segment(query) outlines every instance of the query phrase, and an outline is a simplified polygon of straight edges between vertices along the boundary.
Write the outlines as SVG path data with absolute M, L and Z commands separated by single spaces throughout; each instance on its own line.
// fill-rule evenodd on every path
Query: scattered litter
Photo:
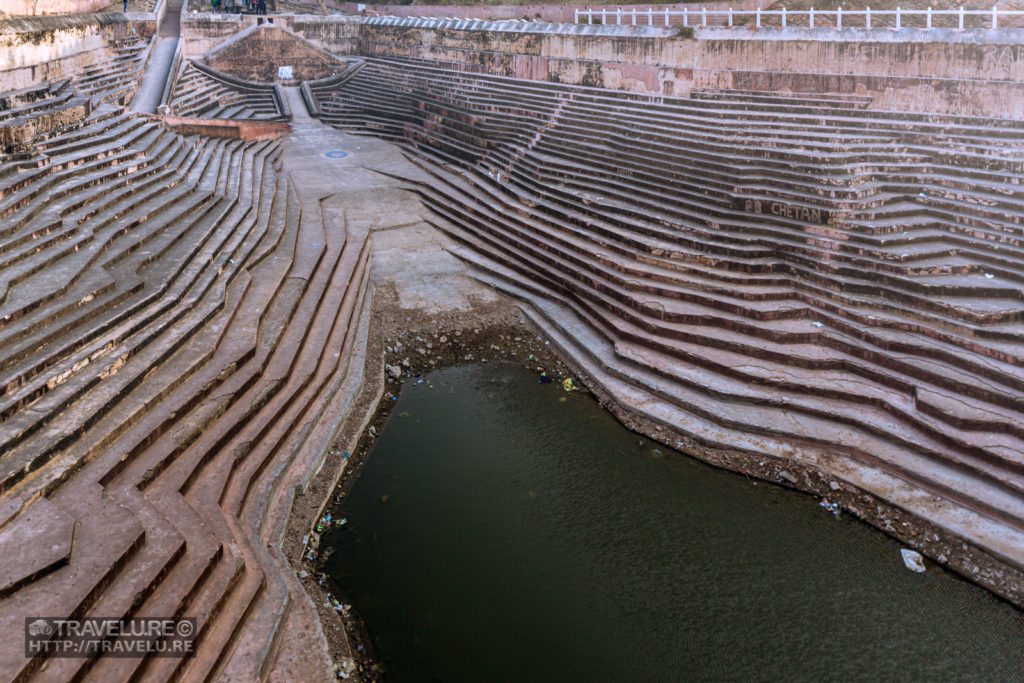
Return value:
M 820 328 L 823 327 L 823 323 L 817 322 L 812 322 L 811 324 L 816 327 Z
M 824 499 L 818 504 L 823 508 L 827 510 L 837 517 L 840 515 L 841 511 L 839 504 L 830 502 L 828 499 Z
M 346 459 L 349 459 L 350 455 L 348 451 L 344 452 L 344 456 L 342 456 Z
M 566 378 L 563 383 L 563 388 L 566 392 L 570 392 L 574 390 L 574 384 L 572 378 Z
M 903 548 L 900 552 L 905 566 L 912 571 L 920 573 L 927 571 L 922 557 L 918 552 Z
M 552 382 L 551 378 L 545 375 L 543 375 L 539 378 L 538 383 L 540 383 L 547 384 Z
M 347 524 L 347 518 L 340 518 L 342 519 L 335 520 L 335 526 L 340 528 L 346 524 Z
M 985 273 L 985 278 L 988 279 L 993 279 L 994 277 L 994 275 L 990 273 Z

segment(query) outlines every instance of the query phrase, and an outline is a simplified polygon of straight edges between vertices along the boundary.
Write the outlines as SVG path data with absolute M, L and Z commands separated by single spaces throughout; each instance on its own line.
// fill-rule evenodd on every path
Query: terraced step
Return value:
M 386 137 L 401 144 L 432 180 L 416 184 L 424 202 L 443 218 L 437 225 L 475 250 L 509 291 L 529 292 L 538 311 L 553 300 L 581 321 L 564 338 L 602 338 L 582 344 L 606 377 L 647 411 L 652 396 L 670 405 L 662 417 L 700 443 L 792 457 L 795 450 L 824 449 L 881 470 L 1017 533 L 1024 532 L 1024 272 L 1023 207 L 1016 186 L 1023 167 L 1024 127 L 1015 121 L 875 111 L 863 97 L 820 97 L 812 101 L 754 92 L 699 91 L 689 99 L 660 98 L 468 73 L 413 59 L 368 59 L 360 71 L 339 84 L 307 85 L 324 120 L 356 133 Z M 1011 565 L 1024 568 L 1024 555 L 1008 553 Z
M 204 64 L 190 60 L 184 63 L 174 82 L 174 87 L 169 105 L 175 115 L 185 117 L 249 120 L 283 121 L 291 119 L 280 92 L 274 85 L 244 81 L 222 73 Z

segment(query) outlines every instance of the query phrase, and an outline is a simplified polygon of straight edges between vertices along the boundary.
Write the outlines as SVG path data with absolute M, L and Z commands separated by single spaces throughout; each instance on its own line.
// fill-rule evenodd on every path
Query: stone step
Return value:
M 762 435 L 757 442 L 723 444 L 720 440 L 725 434 L 713 428 L 704 433 L 714 435 L 712 442 L 700 436 L 704 428 L 696 416 L 675 412 L 672 404 L 621 379 L 608 370 L 615 351 L 562 301 L 549 291 L 543 291 L 473 252 L 460 249 L 454 253 L 495 276 L 483 275 L 482 280 L 524 302 L 525 312 L 575 364 L 591 384 L 597 382 L 604 396 L 613 397 L 611 408 L 618 413 L 621 405 L 645 415 L 673 434 L 696 435 L 696 440 L 677 444 L 681 448 L 702 448 L 703 458 L 712 455 L 720 448 L 745 448 L 761 459 L 774 451 Z M 883 463 L 871 462 L 861 465 L 839 453 L 822 457 L 809 448 L 796 453 L 791 452 L 778 462 L 781 468 L 797 463 L 827 472 L 829 477 L 850 481 L 860 488 L 886 499 L 896 498 L 904 506 L 957 536 L 994 549 L 1001 558 L 1012 566 L 1021 566 L 1019 531 L 984 516 L 966 512 L 960 505 L 949 506 L 932 504 L 933 489 L 924 497 L 915 496 L 916 483 L 906 487 L 904 475 L 885 467 Z M 784 485 L 790 485 L 795 477 L 775 474 L 775 479 Z M 728 468 L 729 455 L 718 460 Z M 837 457 L 846 460 L 842 465 L 837 462 Z
M 600 310 L 612 314 L 603 322 L 607 326 L 624 324 L 617 321 L 632 321 L 650 332 L 665 334 L 675 327 L 677 335 L 683 332 L 697 343 L 697 348 L 713 348 L 723 343 L 723 339 L 735 338 L 737 328 L 730 326 L 728 332 L 719 331 L 716 335 L 702 338 L 693 338 L 692 324 L 684 327 L 673 326 L 665 316 L 665 303 L 659 306 L 658 319 L 666 322 L 655 323 L 648 314 L 635 315 L 630 309 L 646 311 L 640 301 L 634 301 L 631 308 L 620 308 L 610 297 L 614 292 L 610 283 L 599 284 L 586 278 L 582 281 L 577 280 L 571 276 L 577 268 L 587 264 L 579 261 L 573 264 L 562 262 L 552 263 L 549 259 L 554 258 L 535 248 L 536 242 L 516 241 L 513 247 L 507 241 L 502 248 L 510 254 L 517 254 L 516 259 L 524 263 L 537 263 L 547 261 L 549 277 L 560 282 L 563 290 L 572 293 L 572 297 L 581 296 L 598 305 Z M 1021 457 L 1021 442 L 1013 441 L 1007 446 L 1017 455 L 1006 461 L 1001 453 L 974 448 L 967 438 L 960 437 L 960 448 L 965 448 L 973 452 L 972 457 L 996 464 L 1018 468 L 1024 467 L 1024 461 Z M 759 348 L 757 343 L 732 348 L 742 353 L 741 357 L 754 357 L 761 356 L 766 345 L 770 348 L 770 343 L 762 341 Z M 972 462 L 948 452 L 938 457 L 952 458 L 962 466 L 971 466 Z M 712 324 L 713 316 L 697 315 L 692 322 L 703 320 L 705 324 Z M 908 442 L 918 445 L 922 439 L 919 432 L 908 438 Z M 501 220 L 494 216 L 488 219 L 486 224 L 478 224 L 480 228 L 497 223 Z M 784 360 L 790 352 L 781 347 L 776 359 Z M 829 409 L 821 410 L 822 414 L 839 415 L 837 406 Z M 447 219 L 466 225 L 464 214 L 461 220 L 453 215 L 446 215 Z M 949 439 L 953 430 L 946 428 L 945 433 L 939 432 L 936 437 Z M 808 357 L 806 350 L 796 354 L 803 359 Z M 751 327 L 750 332 L 761 335 L 761 331 Z M 438 211 L 438 205 L 428 201 Z M 493 239 L 505 239 L 494 234 Z M 721 371 L 725 365 L 720 365 L 717 370 Z M 669 334 L 666 338 L 678 338 Z M 661 348 L 671 342 L 662 343 Z M 911 414 L 910 418 L 913 424 L 914 419 Z M 693 351 L 687 352 L 692 357 Z M 962 392 L 967 387 L 960 387 Z M 1019 418 L 1012 419 L 1019 423 Z
M 965 352 L 977 353 L 980 349 L 975 338 L 962 339 L 958 347 L 950 347 L 949 352 L 941 357 L 949 361 L 964 362 Z M 551 223 L 543 224 L 530 220 L 530 210 L 521 207 L 510 206 L 501 219 L 506 220 L 518 214 L 524 216 L 532 226 L 530 234 L 537 235 L 548 231 L 550 227 L 559 227 Z M 483 205 L 488 206 L 501 205 L 509 202 L 505 195 L 490 190 L 482 178 L 477 177 L 477 187 L 487 195 L 476 195 Z M 993 363 L 1004 363 L 1004 368 L 999 375 L 1003 382 L 1011 381 L 1017 374 L 1016 368 L 1012 365 L 1005 364 L 1005 360 L 997 361 L 989 359 L 982 364 L 976 365 L 971 370 L 986 375 L 990 373 L 983 368 Z M 883 343 L 876 333 L 867 331 L 876 329 L 861 315 L 860 322 L 855 323 L 851 320 L 843 323 L 849 330 L 851 324 L 857 325 L 856 333 L 860 339 L 873 339 L 879 344 Z M 589 257 L 597 250 L 610 242 L 600 240 L 595 246 L 583 247 L 577 250 L 582 256 Z M 945 338 L 942 342 L 930 342 L 937 347 L 945 345 L 949 339 L 948 332 L 935 330 L 930 333 L 935 338 Z M 584 223 L 581 229 L 574 232 L 568 228 L 570 234 L 584 236 L 587 230 L 594 230 L 595 224 L 591 222 Z M 913 324 L 910 320 L 898 322 L 899 329 L 906 331 L 913 329 Z M 936 358 L 934 349 L 927 349 L 920 345 L 916 345 L 919 352 Z M 661 282 L 672 282 L 673 278 L 662 272 Z M 991 357 L 1005 356 L 1004 350 L 990 352 Z M 614 230 L 609 230 L 607 234 L 613 240 L 618 239 Z M 450 185 L 459 183 L 448 176 L 446 182 Z M 622 259 L 610 258 L 604 263 L 616 263 Z M 832 312 L 842 311 L 845 318 L 845 307 L 838 309 L 831 307 Z M 463 186 L 463 190 L 475 194 L 474 190 Z M 900 348 L 907 349 L 905 337 Z M 466 177 L 472 181 L 473 175 L 467 172 Z M 642 287 L 639 282 L 632 287 Z M 703 298 L 704 302 L 713 300 L 708 298 Z M 821 306 L 822 302 L 817 300 L 816 305 Z M 927 332 L 927 330 L 919 328 L 919 331 Z M 561 228 L 566 230 L 568 225 Z M 826 305 L 825 310 L 830 310 Z
M 4 609 L 0 615 L 0 627 L 6 633 L 15 633 L 24 629 L 24 616 L 71 617 L 85 616 L 93 604 L 99 599 L 107 585 L 117 577 L 143 545 L 145 539 L 144 528 L 128 510 L 104 494 L 98 486 L 94 485 L 50 497 L 51 502 L 76 521 L 76 528 L 70 561 L 63 567 L 48 574 L 4 599 Z M 38 670 L 43 661 L 41 655 L 26 660 L 23 640 L 11 638 L 0 643 L 0 669 L 6 677 L 27 676 Z
M 230 236 L 230 231 L 220 230 L 215 241 L 202 241 L 198 244 L 202 250 L 197 254 L 198 262 L 194 261 L 192 268 L 198 275 L 206 273 L 196 281 L 195 276 L 183 278 L 185 282 L 201 283 L 205 280 L 216 276 L 216 269 L 219 262 L 227 262 L 232 255 L 231 251 L 222 251 L 221 246 Z M 108 402 L 122 397 L 119 388 L 123 383 L 132 381 L 131 373 L 127 374 L 123 371 L 93 391 L 109 396 L 107 405 L 114 405 Z M 46 428 L 44 432 L 50 439 L 49 443 L 59 447 L 69 437 L 56 437 L 55 433 L 74 434 L 79 428 L 80 420 L 68 419 L 59 425 Z M 74 395 L 89 389 L 91 385 L 80 381 L 62 383 L 46 400 L 52 405 L 56 400 L 59 404 L 67 399 L 57 399 L 57 392 Z M 172 337 L 169 341 L 152 346 L 145 352 L 149 354 L 165 354 L 177 344 Z M 91 373 L 106 372 L 103 368 L 112 362 L 118 364 L 119 353 L 111 352 L 100 366 L 88 368 Z M 88 415 L 91 422 L 102 416 L 103 411 L 94 405 L 81 407 L 86 411 L 83 416 Z M 189 303 L 189 297 L 174 296 L 169 291 L 165 296 L 165 302 L 177 301 L 183 304 Z M 124 348 L 146 348 L 139 338 L 122 343 Z M 11 420 L 10 429 L 21 432 L 24 439 L 24 427 L 19 420 Z M 33 429 L 38 430 L 44 426 L 38 415 L 31 424 Z M 200 308 L 193 312 L 194 317 L 198 315 L 197 322 L 205 316 Z M 161 329 L 160 325 L 146 332 L 150 337 Z M 236 155 L 234 161 L 236 169 L 241 167 L 241 159 Z M 36 452 L 34 461 L 39 461 L 45 454 Z M 137 371 L 144 371 L 145 366 L 139 361 Z M 174 317 L 166 319 L 165 325 L 174 323 Z M 55 415 L 49 412 L 45 419 L 52 419 Z M 53 446 L 45 452 L 53 453 Z M 208 230 L 216 227 L 215 222 Z M 141 355 L 138 349 L 134 354 Z M 12 455 L 12 462 L 17 459 Z M 37 401 L 36 406 L 42 405 Z
M 1010 522 L 1020 528 L 1024 519 L 1020 515 L 1024 501 L 1018 493 L 1012 493 L 999 486 L 999 480 L 974 479 L 967 485 L 964 471 L 955 467 L 932 467 L 933 459 L 916 448 L 901 450 L 888 438 L 891 434 L 863 432 L 858 436 L 848 431 L 842 438 L 841 445 L 833 444 L 824 447 L 850 453 L 856 453 L 856 457 L 883 464 L 886 468 L 925 482 L 928 486 L 995 519 Z M 805 439 L 814 441 L 831 432 L 827 422 L 810 413 L 796 421 L 794 410 L 799 408 L 793 402 L 780 400 L 759 404 L 743 404 L 741 408 L 733 402 L 705 401 L 699 397 L 707 389 L 701 380 L 697 384 L 702 388 L 695 393 L 680 394 L 681 386 L 677 381 L 657 381 L 644 370 L 623 368 L 617 374 L 635 386 L 660 386 L 657 396 L 689 411 L 699 411 L 703 417 L 721 424 L 727 431 L 712 428 L 705 434 L 715 434 L 717 439 L 734 439 L 736 429 L 763 436 L 785 438 L 785 432 L 775 428 L 781 418 L 767 416 L 780 407 L 786 415 L 787 427 L 806 431 Z M 643 361 L 643 356 L 656 357 L 658 352 L 650 351 L 628 353 L 632 363 L 640 362 L 659 372 L 671 372 L 679 367 L 678 359 L 665 357 L 662 361 Z M 474 246 L 490 257 L 497 254 L 478 243 Z M 733 441 L 730 447 L 749 448 L 750 442 Z M 779 451 L 766 449 L 763 442 L 757 454 L 774 454 Z M 629 342 L 614 342 L 616 350 L 624 343 L 628 346 Z M 757 417 L 758 412 L 766 412 L 763 421 Z M 591 341 L 587 348 L 601 348 Z M 598 322 L 595 329 L 603 329 Z M 702 441 L 708 436 L 697 436 Z M 621 319 L 616 325 L 622 327 Z
M 203 66 L 202 70 L 193 62 L 188 62 L 184 68 L 180 77 L 176 80 L 170 103 L 171 107 L 179 116 L 207 118 L 224 118 L 244 120 L 282 120 L 285 114 L 280 108 L 272 86 L 231 80 L 227 76 L 219 77 L 209 67 Z
M 6 559 L 0 574 L 0 600 L 23 587 L 68 564 L 74 542 L 75 520 L 45 498 L 40 498 L 30 505 L 24 513 L 5 526 L 0 527 L 0 555 Z

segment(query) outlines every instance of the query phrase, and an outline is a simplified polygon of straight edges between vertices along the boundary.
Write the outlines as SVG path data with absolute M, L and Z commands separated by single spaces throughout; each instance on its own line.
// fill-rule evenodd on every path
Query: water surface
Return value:
M 849 517 L 834 518 L 810 497 L 708 467 L 626 430 L 585 394 L 567 394 L 515 365 L 480 366 L 447 368 L 406 384 L 357 485 L 340 511 L 350 523 L 328 539 L 335 549 L 327 568 L 368 625 L 392 681 L 603 681 L 707 679 L 925 679 L 1020 680 L 1024 677 L 1024 617 L 1015 608 L 930 563 L 925 575 L 904 569 L 897 542 Z

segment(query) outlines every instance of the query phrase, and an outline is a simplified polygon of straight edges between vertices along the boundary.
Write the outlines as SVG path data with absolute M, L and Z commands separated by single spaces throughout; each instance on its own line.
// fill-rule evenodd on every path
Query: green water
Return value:
M 438 371 L 405 385 L 362 475 L 340 512 L 350 523 L 327 539 L 334 549 L 327 569 L 368 625 L 390 681 L 626 681 L 712 679 L 803 680 L 837 679 L 1024 680 L 1024 615 L 984 591 L 930 564 L 924 575 L 904 569 L 897 542 L 846 516 L 837 519 L 819 507 L 815 499 L 705 466 L 627 431 L 585 394 L 568 394 L 515 366 L 471 366 Z

